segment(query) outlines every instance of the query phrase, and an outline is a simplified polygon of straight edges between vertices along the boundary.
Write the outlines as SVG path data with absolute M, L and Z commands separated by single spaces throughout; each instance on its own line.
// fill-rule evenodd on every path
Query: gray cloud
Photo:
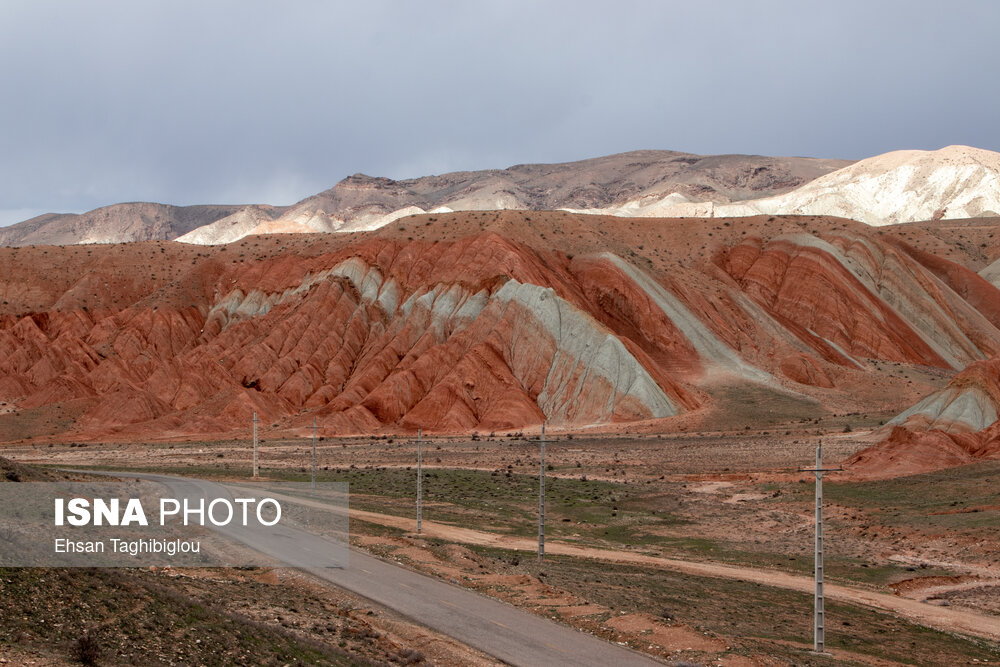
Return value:
M 0 3 L 0 224 L 43 210 L 80 211 L 119 201 L 148 200 L 175 203 L 291 203 L 356 172 L 401 177 L 540 161 L 564 161 L 641 148 L 858 158 L 900 148 L 935 148 L 959 142 L 998 151 L 996 60 L 992 31 L 1000 22 L 1000 4 L 991 2 L 667 2 L 663 1 L 345 2 L 170 1 L 69 3 L 31 0 Z

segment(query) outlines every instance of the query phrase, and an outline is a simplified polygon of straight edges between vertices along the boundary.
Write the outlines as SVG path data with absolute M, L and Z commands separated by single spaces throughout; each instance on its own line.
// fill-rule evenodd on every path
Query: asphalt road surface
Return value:
M 350 549 L 348 566 L 340 568 L 300 567 L 303 571 L 400 613 L 429 628 L 447 635 L 498 659 L 513 665 L 633 666 L 660 665 L 664 663 L 630 649 L 570 628 L 477 593 L 378 559 L 356 549 Z M 315 549 L 327 538 L 303 533 L 292 540 L 286 531 L 263 543 L 258 533 L 250 546 L 291 564 L 301 563 L 302 548 Z M 138 477 L 160 483 L 189 497 L 196 488 L 209 497 L 220 496 L 220 485 L 207 481 L 151 474 L 125 473 L 109 473 L 123 477 Z M 330 549 L 343 549 L 343 545 L 330 541 Z

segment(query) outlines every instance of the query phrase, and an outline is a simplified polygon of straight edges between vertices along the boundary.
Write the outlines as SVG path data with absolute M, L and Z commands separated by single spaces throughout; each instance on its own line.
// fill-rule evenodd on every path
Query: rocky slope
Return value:
M 49 214 L 0 230 L 0 245 L 93 243 L 167 239 L 202 245 L 230 243 L 246 236 L 285 233 L 371 231 L 413 214 L 494 210 L 554 210 L 623 217 L 735 217 L 761 214 L 842 216 L 876 226 L 927 220 L 960 219 L 1000 215 L 1000 154 L 964 146 L 950 146 L 937 151 L 896 151 L 853 163 L 849 161 L 736 155 L 703 156 L 667 151 L 637 151 L 570 163 L 514 166 L 507 169 L 455 173 L 398 181 L 358 174 L 345 179 L 332 188 L 285 208 L 265 206 L 177 208 L 155 204 L 121 204 L 78 215 Z
M 1000 459 L 1000 424 L 997 419 L 1000 408 L 1000 357 L 972 364 L 960 373 L 943 389 L 930 395 L 889 422 L 883 438 L 880 442 L 858 453 L 847 462 L 848 469 L 863 477 L 891 477 L 965 464 L 984 459 Z
M 208 224 L 202 225 L 174 239 L 181 242 L 204 245 L 231 243 L 253 233 L 264 225 L 270 223 L 282 213 L 285 209 L 265 206 L 247 206 L 239 209 L 233 213 Z
M 376 229 L 404 216 L 428 212 L 523 209 L 544 210 L 605 207 L 672 196 L 710 202 L 731 202 L 784 192 L 849 163 L 845 161 L 737 155 L 704 156 L 668 151 L 638 151 L 562 164 L 518 165 L 507 169 L 455 173 L 401 181 L 357 175 L 345 179 L 331 189 L 298 203 L 272 224 L 261 225 L 254 233 L 297 231 L 348 231 Z
M 0 229 L 0 246 L 57 245 L 128 242 L 173 239 L 192 230 L 232 215 L 242 207 L 232 206 L 194 206 L 180 207 L 150 203 L 125 203 L 99 208 L 83 214 L 47 214 Z
M 758 423 L 779 410 L 784 420 L 837 410 L 899 410 L 942 387 L 957 370 L 1000 353 L 1000 292 L 974 272 L 1000 255 L 988 225 L 910 227 L 883 231 L 841 219 L 760 217 L 743 220 L 640 220 L 546 212 L 480 212 L 418 216 L 370 233 L 255 237 L 217 248 L 154 242 L 112 246 L 0 249 L 0 432 L 7 441 L 26 437 L 157 438 L 243 433 L 254 410 L 277 431 L 296 430 L 318 418 L 324 433 L 501 430 L 535 426 L 544 419 L 569 429 L 654 420 L 659 429 Z
M 156 204 L 120 204 L 77 215 L 49 214 L 0 230 L 0 245 L 63 244 L 175 239 L 194 244 L 226 244 L 250 234 L 325 232 L 375 229 L 407 215 L 430 211 L 519 209 L 536 210 L 604 207 L 637 201 L 660 200 L 666 196 L 711 202 L 730 202 L 782 193 L 851 163 L 839 160 L 732 155 L 704 156 L 668 151 L 638 151 L 569 163 L 513 166 L 507 169 L 452 173 L 398 181 L 358 174 L 345 179 L 331 188 L 285 209 L 266 206 L 230 207 L 172 207 Z
M 869 158 L 820 177 L 784 194 L 729 204 L 692 202 L 676 194 L 660 200 L 637 200 L 613 207 L 589 212 L 631 216 L 661 216 L 728 217 L 760 214 L 805 215 L 829 215 L 849 218 L 877 226 L 935 219 L 955 219 L 1000 215 L 1000 153 L 964 146 L 951 146 L 935 151 L 897 151 Z

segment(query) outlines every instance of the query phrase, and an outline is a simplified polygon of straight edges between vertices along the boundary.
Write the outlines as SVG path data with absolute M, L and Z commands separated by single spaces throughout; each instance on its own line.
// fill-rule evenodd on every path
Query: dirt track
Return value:
M 642 554 L 577 546 L 557 541 L 546 541 L 546 553 L 656 567 L 695 575 L 748 581 L 768 586 L 810 593 L 814 590 L 813 578 L 780 572 L 723 564 L 656 557 Z M 901 616 L 923 625 L 945 631 L 954 632 L 1000 641 L 1000 623 L 996 618 L 947 607 L 941 607 L 902 597 L 835 584 L 825 584 L 825 594 L 827 598 L 878 608 Z M 513 537 L 424 520 L 422 526 L 422 535 L 461 543 L 532 552 L 537 549 L 537 542 L 532 539 Z M 356 519 L 412 532 L 416 530 L 416 520 L 389 515 L 352 509 L 351 516 Z

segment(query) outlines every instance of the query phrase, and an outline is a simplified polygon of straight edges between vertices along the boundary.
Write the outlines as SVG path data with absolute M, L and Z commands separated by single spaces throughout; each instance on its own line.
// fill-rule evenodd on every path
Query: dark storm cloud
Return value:
M 640 148 L 859 158 L 899 148 L 936 148 L 957 142 L 998 150 L 996 56 L 992 32 L 1000 22 L 1000 2 L 579 2 L 177 2 L 27 2 L 0 3 L 0 222 L 12 222 L 43 210 L 79 211 L 118 201 L 149 200 L 176 203 L 291 203 L 355 172 L 401 177 L 531 162 L 576 159 Z

